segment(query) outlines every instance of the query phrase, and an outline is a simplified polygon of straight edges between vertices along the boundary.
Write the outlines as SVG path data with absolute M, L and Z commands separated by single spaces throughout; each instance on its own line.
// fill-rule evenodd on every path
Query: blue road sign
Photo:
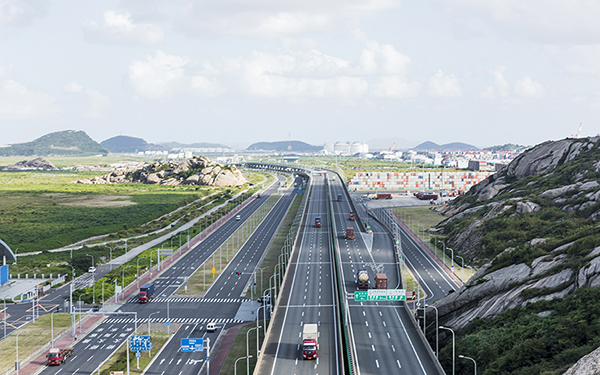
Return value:
M 167 323 L 166 321 L 166 325 L 169 326 L 171 326 L 169 325 L 171 324 L 169 320 Z
M 207 355 L 205 358 L 206 361 L 209 361 L 210 359 L 209 355 L 208 357 Z
M 180 348 L 182 352 L 199 352 L 204 350 L 203 339 L 204 338 L 181 338 L 181 348 Z
M 138 358 L 141 357 L 141 352 L 137 351 L 139 352 L 136 352 L 135 356 Z
M 131 336 L 130 339 L 130 351 L 148 351 L 152 349 L 152 344 L 150 340 L 150 336 Z

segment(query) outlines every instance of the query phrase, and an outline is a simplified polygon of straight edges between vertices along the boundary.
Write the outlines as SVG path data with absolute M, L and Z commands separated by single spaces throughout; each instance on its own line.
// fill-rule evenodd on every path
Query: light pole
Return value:
M 151 251 L 150 260 L 150 268 L 151 278 L 153 274 L 152 271 L 152 257 L 154 252 L 157 252 L 157 256 L 159 251 L 160 250 L 153 250 Z M 157 270 L 158 272 L 158 269 Z
M 124 281 L 124 274 L 125 270 L 133 266 L 130 266 L 132 265 L 128 266 L 124 268 L 123 267 L 122 274 L 122 286 L 123 290 L 122 291 L 122 297 L 123 299 L 125 286 Z
M 119 302 L 118 301 L 117 285 L 118 283 L 118 276 L 116 276 L 116 277 L 113 281 L 114 285 L 115 297 L 115 303 Z
M 87 293 L 85 293 L 79 296 L 78 302 L 78 306 L 81 310 L 81 297 L 85 295 L 90 294 L 88 291 Z M 81 335 L 81 321 L 82 319 L 81 314 L 82 316 L 81 311 L 80 309 L 80 318 L 79 323 L 80 333 Z
M 139 257 L 137 260 L 137 287 L 139 290 L 139 280 L 140 276 L 139 271 L 139 260 L 142 259 L 147 258 L 145 257 Z
M 461 355 L 458 356 L 459 358 L 468 359 L 472 361 L 473 361 L 474 365 L 474 374 L 477 375 L 477 367 L 476 362 L 473 358 Z
M 251 358 L 253 356 L 247 356 L 245 357 L 241 357 L 236 360 L 234 364 L 234 375 L 237 375 L 237 362 L 240 360 L 247 358 Z
M 110 271 L 112 271 L 112 247 L 107 245 L 106 245 L 109 249 L 110 253 L 109 268 Z
M 105 300 L 104 299 L 104 284 L 106 281 L 110 281 L 110 279 L 104 279 L 102 282 L 102 306 L 104 307 Z
M 249 335 L 248 337 L 249 332 L 255 329 L 257 329 L 257 335 L 258 333 L 258 328 L 262 327 L 261 326 L 257 326 L 257 327 L 250 328 L 247 332 L 246 349 L 247 347 L 247 375 L 249 375 L 250 374 L 249 369 L 249 358 L 251 357 L 249 354 L 249 345 L 248 341 Z
M 93 293 L 92 291 L 93 297 L 93 304 L 95 304 L 95 270 L 92 275 L 93 287 Z M 95 264 L 93 255 L 87 254 L 86 255 L 86 256 L 90 256 L 92 259 L 92 267 L 96 268 L 95 267 Z
M 23 333 L 28 332 L 26 329 L 25 331 L 19 332 L 17 333 L 16 338 L 16 374 L 18 375 L 19 373 L 20 367 L 18 351 L 18 338 L 19 334 Z
M 453 258 L 454 260 L 454 254 L 453 249 L 449 248 L 447 249 L 450 250 L 452 255 L 451 256 L 451 268 L 453 274 L 454 272 L 454 263 Z
M 53 314 L 57 311 L 53 311 L 51 314 L 51 348 L 54 348 L 54 343 L 53 326 Z
M 75 337 L 75 326 L 73 310 L 73 297 L 72 299 L 73 286 L 75 275 L 75 271 L 73 266 L 69 265 L 72 269 L 73 273 L 72 274 L 71 282 L 69 283 L 70 289 L 70 294 L 69 311 L 71 318 L 72 333 L 72 337 Z
M 439 334 L 438 336 L 439 329 L 436 329 L 436 358 L 439 358 Z M 439 325 L 438 321 L 439 315 L 438 310 L 436 306 L 428 305 L 426 303 L 425 308 L 430 307 L 434 308 L 436 312 L 436 327 L 440 326 Z
M 457 255 L 457 258 L 460 258 L 462 262 L 461 263 L 461 280 L 462 278 L 464 283 L 464 258 L 461 256 Z
M 158 313 L 160 313 L 160 311 L 155 311 L 157 312 L 150 313 L 148 319 L 148 336 L 150 336 L 150 320 L 152 315 Z M 151 352 L 149 349 L 149 358 L 151 358 Z
M 7 326 L 6 315 L 7 315 L 6 310 L 6 301 L 4 297 L 1 299 L 3 299 L 4 311 L 3 310 L 4 316 L 3 315 L 4 325 L 4 336 L 2 337 L 6 337 L 6 330 Z
M 455 335 L 454 331 L 450 328 L 442 326 L 439 326 L 439 329 L 443 329 L 451 331 L 452 335 L 452 343 L 453 341 L 452 348 L 452 375 L 456 374 L 455 373 Z

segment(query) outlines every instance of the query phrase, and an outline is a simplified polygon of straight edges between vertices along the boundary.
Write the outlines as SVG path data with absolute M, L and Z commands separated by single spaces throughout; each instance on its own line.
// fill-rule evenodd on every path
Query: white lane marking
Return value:
M 372 343 L 371 347 L 372 345 L 372 351 L 375 351 L 374 345 Z
M 90 358 L 89 357 L 87 361 L 90 361 L 94 356 L 93 354 Z
M 376 363 L 378 369 L 380 367 L 377 359 L 376 360 L 375 359 Z
M 400 363 L 398 359 L 397 361 L 398 367 L 401 368 L 402 368 Z

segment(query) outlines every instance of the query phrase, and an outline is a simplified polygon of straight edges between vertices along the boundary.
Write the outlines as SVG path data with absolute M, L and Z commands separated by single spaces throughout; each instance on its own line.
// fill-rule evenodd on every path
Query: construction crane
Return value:
M 582 123 L 580 123 L 579 130 L 577 135 L 577 139 L 579 139 L 581 134 L 582 127 Z
M 389 151 L 392 152 L 397 142 L 394 142 L 394 143 L 390 149 Z

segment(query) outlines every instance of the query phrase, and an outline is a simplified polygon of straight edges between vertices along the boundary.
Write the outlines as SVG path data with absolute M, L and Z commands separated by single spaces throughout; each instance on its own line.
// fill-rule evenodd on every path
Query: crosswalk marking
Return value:
M 239 303 L 251 300 L 247 298 L 155 298 L 151 299 L 149 303 L 166 303 L 168 299 L 170 303 Z M 135 296 L 130 298 L 127 302 L 130 303 L 138 303 L 138 298 L 139 297 Z
M 221 324 L 227 324 L 234 323 L 236 324 L 244 322 L 242 320 L 230 318 L 170 318 L 172 323 L 202 324 L 210 322 L 215 322 Z M 125 324 L 134 323 L 135 318 L 111 318 L 103 320 L 102 324 L 111 324 L 115 323 L 120 324 Z M 150 323 L 165 323 L 167 320 L 167 318 L 152 318 Z M 148 318 L 141 318 L 137 320 L 138 326 L 142 324 L 148 323 Z

